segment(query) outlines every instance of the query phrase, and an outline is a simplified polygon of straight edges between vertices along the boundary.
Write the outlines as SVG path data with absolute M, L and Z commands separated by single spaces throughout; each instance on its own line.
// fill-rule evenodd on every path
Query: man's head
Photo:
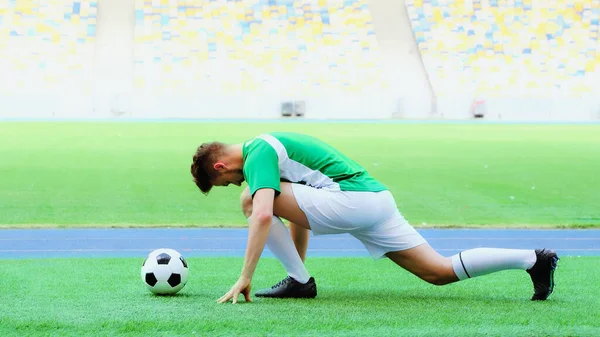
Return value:
M 198 187 L 204 194 L 208 194 L 213 186 L 225 186 L 232 184 L 239 186 L 244 181 L 243 170 L 243 163 L 241 149 L 234 145 L 229 145 L 218 142 L 200 144 L 193 157 L 193 161 L 191 167 L 191 173 L 194 179 L 193 180 Z

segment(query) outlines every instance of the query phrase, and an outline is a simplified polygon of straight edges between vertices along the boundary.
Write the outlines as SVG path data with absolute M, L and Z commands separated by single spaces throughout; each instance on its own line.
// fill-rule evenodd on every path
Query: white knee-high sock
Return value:
M 499 271 L 511 269 L 521 269 L 526 270 L 531 268 L 535 263 L 537 258 L 534 250 L 503 249 L 493 248 L 477 248 L 475 249 L 467 250 L 451 257 L 453 269 L 457 277 L 461 280 L 480 276 Z
M 308 283 L 310 276 L 296 249 L 289 232 L 279 217 L 273 216 L 269 234 L 266 244 L 269 249 L 273 254 L 281 263 L 289 275 L 297 281 L 301 283 Z

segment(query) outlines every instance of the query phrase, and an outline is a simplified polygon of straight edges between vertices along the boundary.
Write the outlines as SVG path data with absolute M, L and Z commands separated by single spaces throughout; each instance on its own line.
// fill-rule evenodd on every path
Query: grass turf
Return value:
M 600 257 L 563 257 L 559 263 L 555 292 L 547 302 L 531 302 L 532 287 L 528 275 L 522 271 L 506 271 L 441 287 L 429 285 L 385 260 L 374 262 L 367 258 L 313 258 L 306 262 L 318 281 L 319 296 L 313 300 L 278 300 L 254 298 L 254 303 L 220 304 L 214 303 L 235 281 L 243 260 L 238 258 L 189 258 L 190 280 L 184 289 L 175 297 L 156 297 L 147 291 L 139 278 L 140 259 L 75 259 L 1 260 L 0 300 L 5 306 L 0 315 L 0 336 L 58 335 L 63 336 L 141 336 L 218 335 L 355 336 L 402 335 L 415 336 L 595 336 L 600 330 L 600 310 L 597 304 L 600 290 L 595 281 L 600 275 Z M 262 259 L 254 280 L 254 289 L 271 286 L 284 272 L 275 259 Z
M 189 170 L 192 154 L 201 142 L 214 140 L 240 142 L 265 131 L 296 131 L 314 135 L 332 144 L 367 168 L 369 172 L 388 186 L 394 195 L 400 209 L 414 226 L 430 225 L 465 226 L 489 225 L 504 226 L 540 225 L 582 227 L 600 226 L 597 208 L 600 165 L 600 125 L 526 125 L 289 123 L 65 123 L 3 122 L 0 126 L 0 226 L 166 226 L 242 226 L 246 224 L 238 206 L 241 187 L 217 188 L 205 198 L 191 181 Z

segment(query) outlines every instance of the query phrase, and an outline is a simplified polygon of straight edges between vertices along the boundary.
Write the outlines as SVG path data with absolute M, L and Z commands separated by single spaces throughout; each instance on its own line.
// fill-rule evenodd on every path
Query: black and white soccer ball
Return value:
M 180 253 L 173 249 L 161 248 L 151 252 L 143 262 L 141 270 L 141 276 L 142 280 L 148 289 L 153 293 L 159 295 L 172 295 L 177 293 L 184 287 L 188 280 L 189 272 L 188 264 L 184 258 Z

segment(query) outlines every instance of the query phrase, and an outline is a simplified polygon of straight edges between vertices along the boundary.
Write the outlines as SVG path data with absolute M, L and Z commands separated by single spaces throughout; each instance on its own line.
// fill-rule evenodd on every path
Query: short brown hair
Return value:
M 213 166 L 217 159 L 224 151 L 226 145 L 219 142 L 211 142 L 209 143 L 204 143 L 198 147 L 193 157 L 193 161 L 191 165 L 191 173 L 193 177 L 193 181 L 204 194 L 208 194 L 213 186 L 212 181 L 218 174 L 216 170 L 214 170 Z

